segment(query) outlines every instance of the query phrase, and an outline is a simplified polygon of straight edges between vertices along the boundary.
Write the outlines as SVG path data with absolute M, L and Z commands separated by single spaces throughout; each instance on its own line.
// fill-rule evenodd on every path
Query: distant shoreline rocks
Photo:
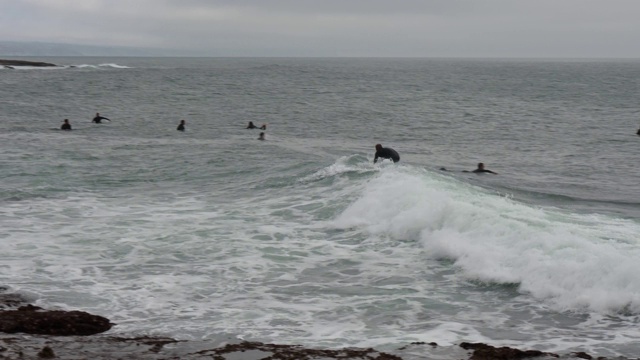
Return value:
M 0 287 L 0 333 L 21 333 L 43 335 L 68 336 L 83 336 L 97 334 L 107 331 L 116 324 L 111 323 L 109 319 L 99 316 L 80 311 L 46 310 L 28 303 L 27 299 L 16 293 L 7 292 L 8 288 L 4 287 Z
M 57 67 L 58 65 L 50 63 L 21 60 L 12 60 L 0 59 L 0 66 L 11 69 L 16 66 L 22 66 L 43 67 Z

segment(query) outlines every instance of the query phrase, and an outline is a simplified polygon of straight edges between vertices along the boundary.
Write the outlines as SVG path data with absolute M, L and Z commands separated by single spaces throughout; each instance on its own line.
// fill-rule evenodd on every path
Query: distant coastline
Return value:
M 51 63 L 20 60 L 12 60 L 0 59 L 0 66 L 8 67 L 10 68 L 14 66 L 23 66 L 44 67 L 56 67 L 57 65 Z
M 165 57 L 202 56 L 211 54 L 198 51 L 194 51 L 175 49 L 163 49 L 139 47 L 113 46 L 104 46 L 61 43 L 37 42 L 0 41 L 0 57 L 10 57 L 15 58 L 39 56 L 42 57 L 53 57 L 57 56 L 72 57 L 82 56 L 117 57 L 126 57 L 130 56 L 143 57 Z

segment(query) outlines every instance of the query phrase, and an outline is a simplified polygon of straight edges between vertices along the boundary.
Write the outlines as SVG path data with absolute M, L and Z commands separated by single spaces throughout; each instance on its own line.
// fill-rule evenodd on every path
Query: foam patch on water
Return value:
M 362 156 L 355 156 L 341 157 L 333 164 L 321 169 L 310 175 L 304 177 L 299 181 L 306 182 L 318 181 L 323 179 L 330 178 L 345 174 L 366 174 L 376 170 L 372 165 L 361 161 Z
M 67 66 L 67 68 L 77 68 L 84 69 L 88 68 L 95 69 L 112 68 L 119 69 L 130 69 L 131 67 L 114 63 L 104 63 L 102 64 L 95 65 L 91 64 L 83 64 Z

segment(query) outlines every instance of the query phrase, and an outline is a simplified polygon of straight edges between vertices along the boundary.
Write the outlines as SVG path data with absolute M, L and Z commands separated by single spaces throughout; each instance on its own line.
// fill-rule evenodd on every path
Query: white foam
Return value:
M 67 66 L 65 67 L 67 68 L 71 67 L 72 68 L 79 68 L 83 69 L 88 68 L 98 69 L 103 68 L 107 68 L 126 69 L 130 69 L 131 67 L 123 65 L 121 65 L 113 63 L 103 63 L 105 64 L 100 64 L 96 65 L 92 64 L 83 64 Z
M 100 67 L 108 67 L 122 69 L 128 69 L 132 67 L 117 64 L 113 63 L 105 63 L 103 64 L 97 65 Z
M 319 170 L 312 174 L 300 179 L 301 182 L 308 182 L 321 180 L 352 172 L 364 174 L 375 170 L 370 164 L 360 162 L 352 165 L 351 160 L 354 156 L 337 158 L 336 162 L 326 167 Z
M 640 270 L 640 248 L 636 234 L 640 233 L 640 224 L 631 221 L 609 218 L 604 216 L 568 214 L 558 210 L 534 208 L 456 181 L 405 168 L 385 168 L 379 176 L 368 183 L 362 196 L 337 218 L 335 223 L 339 228 L 364 227 L 371 236 L 387 236 L 398 241 L 419 240 L 431 258 L 451 258 L 468 279 L 500 283 L 519 283 L 521 291 L 551 302 L 557 310 L 573 310 L 588 309 L 604 313 L 624 311 L 640 312 L 640 277 L 635 276 Z

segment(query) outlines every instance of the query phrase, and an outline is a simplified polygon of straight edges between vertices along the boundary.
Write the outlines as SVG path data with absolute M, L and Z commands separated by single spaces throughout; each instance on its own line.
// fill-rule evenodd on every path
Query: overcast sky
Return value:
M 33 41 L 93 45 L 125 46 L 190 50 L 213 56 L 351 56 L 384 57 L 640 57 L 640 0 L 0 0 L 0 41 Z

